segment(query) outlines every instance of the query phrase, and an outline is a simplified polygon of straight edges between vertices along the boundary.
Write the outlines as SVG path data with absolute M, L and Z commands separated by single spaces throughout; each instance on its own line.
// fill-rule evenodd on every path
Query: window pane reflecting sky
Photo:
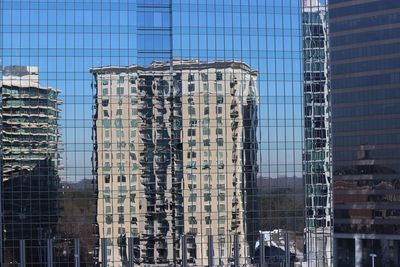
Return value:
M 63 132 L 65 169 L 68 179 L 80 179 L 90 174 L 91 140 L 91 130 L 92 76 L 87 69 L 92 67 L 113 65 L 124 66 L 140 63 L 148 63 L 163 57 L 162 53 L 158 55 L 151 54 L 146 58 L 142 53 L 138 63 L 138 51 L 144 48 L 164 51 L 172 49 L 173 57 L 179 59 L 196 59 L 208 61 L 219 60 L 233 60 L 242 61 L 259 71 L 258 82 L 260 101 L 259 131 L 261 175 L 271 177 L 301 175 L 301 126 L 302 122 L 301 75 L 300 2 L 288 0 L 260 1 L 172 1 L 172 14 L 163 11 L 162 7 L 152 12 L 138 14 L 136 1 L 81 1 L 77 2 L 27 1 L 3 1 L 2 66 L 15 65 L 31 65 L 39 67 L 41 83 L 60 89 L 63 103 L 61 123 Z M 172 48 L 169 33 L 161 30 L 152 32 L 145 39 L 136 34 L 145 26 L 161 27 L 170 23 L 172 15 Z M 158 1 L 161 6 L 169 1 Z

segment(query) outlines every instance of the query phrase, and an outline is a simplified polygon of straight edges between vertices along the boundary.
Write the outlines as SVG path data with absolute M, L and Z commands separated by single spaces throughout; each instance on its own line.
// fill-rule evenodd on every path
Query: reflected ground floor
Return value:
M 371 267 L 374 259 L 374 266 L 395 267 L 400 266 L 400 236 L 384 235 L 370 235 L 348 234 L 335 234 L 334 239 L 334 267 Z M 373 255 L 377 255 L 374 258 Z

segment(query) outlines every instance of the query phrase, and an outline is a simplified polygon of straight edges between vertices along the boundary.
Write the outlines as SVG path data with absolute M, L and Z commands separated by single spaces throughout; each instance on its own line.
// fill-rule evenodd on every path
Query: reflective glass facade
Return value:
M 2 145 L 3 189 L 2 193 L 3 201 L 3 226 L 5 245 L 5 261 L 11 261 L 19 240 L 27 240 L 27 256 L 38 262 L 44 261 L 40 256 L 41 238 L 49 239 L 55 236 L 58 215 L 57 206 L 57 198 L 59 183 L 58 171 L 60 167 L 59 149 L 60 137 L 58 121 L 61 103 L 58 99 L 59 90 L 51 87 L 42 86 L 39 82 L 38 70 L 34 67 L 26 67 L 11 66 L 4 68 L 1 92 L 2 96 Z
M 331 155 L 330 92 L 328 70 L 328 44 L 327 7 L 323 2 L 306 0 L 303 3 L 303 35 L 304 79 L 304 164 L 304 176 L 306 203 L 306 252 L 310 266 L 332 266 L 332 230 Z
M 1 2 L 1 17 L 2 179 L 2 266 L 119 266 L 242 266 L 306 263 L 305 248 L 305 198 L 303 182 L 304 103 L 303 98 L 303 13 L 301 1 L 205 0 L 125 0 L 79 1 L 5 0 Z
M 399 101 L 398 93 L 400 84 L 398 67 L 399 49 L 399 35 L 398 22 L 400 18 L 399 1 L 355 1 L 351 2 L 331 0 L 329 6 L 331 66 L 333 156 L 333 172 L 334 226 L 336 241 L 338 266 L 370 266 L 369 252 L 377 254 L 376 263 L 385 266 L 399 266 L 399 246 L 398 242 L 399 222 L 399 192 L 397 188 L 400 158 L 397 149 L 399 145 L 398 133 L 399 125 L 397 105 Z

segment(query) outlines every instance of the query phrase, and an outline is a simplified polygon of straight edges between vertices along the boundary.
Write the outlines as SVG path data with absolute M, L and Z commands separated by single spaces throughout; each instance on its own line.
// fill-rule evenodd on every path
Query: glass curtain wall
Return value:
M 2 0 L 1 5 L 1 82 L 2 214 L 2 266 L 43 266 L 50 263 L 54 266 L 224 266 L 243 266 L 285 264 L 306 261 L 303 170 L 303 75 L 302 2 L 295 0 L 120 0 L 82 1 Z
M 331 167 L 331 119 L 328 55 L 328 44 L 327 7 L 325 1 L 315 0 L 303 0 L 303 42 L 304 74 L 304 163 L 303 175 L 305 185 L 306 207 L 306 253 L 309 266 L 332 266 L 332 195 L 331 182 L 332 178 Z
M 330 33 L 332 103 L 333 165 L 334 222 L 336 261 L 337 266 L 399 266 L 400 244 L 398 235 L 400 231 L 398 220 L 400 212 L 399 207 L 399 191 L 398 180 L 400 155 L 397 148 L 400 144 L 399 135 L 399 94 L 400 82 L 398 68 L 400 52 L 398 23 L 400 22 L 400 2 L 393 0 L 372 2 L 366 1 L 358 2 L 331 0 L 329 4 L 330 17 L 329 21 Z M 377 255 L 372 261 L 371 255 Z

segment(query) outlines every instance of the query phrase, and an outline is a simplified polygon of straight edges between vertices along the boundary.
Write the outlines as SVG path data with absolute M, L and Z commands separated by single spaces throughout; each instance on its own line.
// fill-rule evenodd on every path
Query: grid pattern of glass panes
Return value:
M 304 80 L 304 161 L 303 173 L 305 188 L 306 228 L 306 253 L 309 266 L 332 266 L 332 244 L 333 224 L 331 183 L 332 179 L 331 162 L 331 123 L 330 92 L 328 58 L 328 41 L 327 8 L 324 4 L 314 0 L 305 0 L 303 4 L 303 36 Z
M 108 267 L 181 264 L 204 266 L 251 266 L 261 261 L 267 263 L 304 262 L 304 243 L 305 229 L 302 149 L 303 135 L 302 2 L 295 0 L 82 0 L 78 1 L 28 0 L 1 0 L 2 128 L 3 206 L 1 220 L 3 237 L 1 261 L 5 264 L 24 264 L 37 267 L 50 262 L 57 266 L 92 266 L 97 263 Z

